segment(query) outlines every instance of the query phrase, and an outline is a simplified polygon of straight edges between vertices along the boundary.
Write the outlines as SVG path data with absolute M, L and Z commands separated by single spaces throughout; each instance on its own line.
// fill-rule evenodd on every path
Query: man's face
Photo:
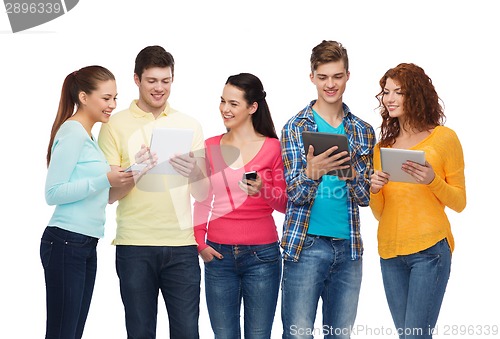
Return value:
M 143 111 L 152 113 L 157 116 L 159 114 L 163 111 L 170 94 L 171 86 L 173 79 L 172 71 L 170 67 L 160 68 L 162 67 L 152 67 L 144 70 L 140 80 L 137 74 L 134 74 L 134 79 L 139 89 L 139 99 L 137 104 Z
M 349 72 L 346 71 L 343 61 L 342 60 L 335 62 L 331 62 L 319 65 L 315 71 L 310 76 L 311 80 L 317 89 L 318 95 L 318 100 L 323 101 L 328 104 L 332 104 L 342 100 L 342 96 L 345 90 L 347 82 L 349 78 Z

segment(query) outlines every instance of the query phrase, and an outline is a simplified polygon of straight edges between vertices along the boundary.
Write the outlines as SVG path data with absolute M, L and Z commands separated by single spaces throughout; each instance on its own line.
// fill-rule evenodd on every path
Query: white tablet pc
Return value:
M 336 154 L 340 152 L 347 151 L 350 155 L 348 144 L 348 140 L 346 135 L 342 134 L 325 133 L 321 132 L 303 131 L 302 136 L 304 147 L 305 153 L 307 154 L 309 147 L 309 145 L 313 145 L 314 149 L 314 155 L 316 156 L 324 152 L 330 148 L 334 146 L 338 146 L 338 148 L 332 155 Z M 352 177 L 352 168 L 351 166 L 347 169 L 341 170 L 333 170 L 326 174 L 330 175 L 335 175 L 341 177 Z M 345 163 L 351 165 L 349 162 Z
M 423 165 L 425 164 L 425 152 L 421 150 L 413 150 L 392 148 L 388 148 L 380 147 L 380 154 L 382 171 L 386 172 L 390 174 L 390 181 L 399 182 L 416 183 L 413 177 L 405 172 L 401 168 L 403 163 L 409 160 Z
M 158 155 L 158 162 L 156 166 L 149 170 L 147 174 L 180 174 L 169 164 L 169 159 L 176 154 L 186 154 L 190 152 L 194 133 L 194 131 L 190 129 L 166 128 L 157 127 L 153 129 L 150 145 L 150 150 Z

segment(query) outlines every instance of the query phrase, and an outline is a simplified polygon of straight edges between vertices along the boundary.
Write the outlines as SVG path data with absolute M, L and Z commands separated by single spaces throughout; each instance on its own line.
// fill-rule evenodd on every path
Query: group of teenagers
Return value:
M 96 278 L 98 239 L 104 236 L 106 205 L 119 201 L 116 210 L 116 265 L 128 339 L 155 339 L 160 290 L 168 311 L 170 339 L 199 338 L 201 276 L 199 255 L 203 260 L 206 301 L 213 334 L 201 336 L 224 339 L 247 338 L 270 339 L 280 291 L 283 338 L 313 338 L 320 298 L 322 303 L 322 334 L 326 338 L 350 338 L 356 316 L 362 277 L 362 247 L 359 206 L 369 206 L 378 222 L 378 244 L 383 282 L 388 305 L 400 338 L 432 338 L 449 277 L 454 241 L 445 207 L 460 212 L 466 207 L 463 149 L 455 132 L 444 125 L 444 110 L 430 77 L 417 65 L 404 62 L 389 70 L 380 78 L 379 109 L 381 120 L 379 141 L 372 126 L 353 114 L 342 98 L 350 75 L 347 51 L 340 43 L 326 39 L 312 49 L 310 80 L 317 90 L 317 97 L 285 123 L 278 138 L 266 98 L 266 92 L 259 78 L 247 72 L 229 76 L 223 87 L 219 109 L 225 133 L 205 139 L 199 121 L 171 107 L 168 101 L 174 77 L 174 57 L 161 46 L 147 46 L 138 53 L 133 76 L 140 95 L 128 108 L 115 114 L 117 92 L 114 74 L 102 66 L 87 66 L 71 73 L 64 79 L 58 112 L 52 128 L 47 156 L 46 202 L 56 208 L 41 238 L 40 255 L 45 274 L 47 319 L 45 338 L 73 339 L 82 337 Z M 188 129 L 194 131 L 190 153 L 174 155 L 167 161 L 177 174 L 147 173 L 158 165 L 158 155 L 151 151 L 149 141 L 154 128 Z M 401 166 L 417 183 L 394 182 L 381 168 L 380 147 L 425 150 L 425 165 L 408 161 Z M 312 146 L 305 150 L 302 135 L 304 130 L 347 135 L 349 152 L 336 152 L 337 145 L 317 155 Z M 273 212 L 284 213 L 284 224 L 280 240 Z M 331 171 L 349 168 L 353 169 L 350 177 L 330 175 Z M 93 125 L 102 122 L 98 138 L 92 135 Z M 145 168 L 129 171 L 125 169 L 135 163 L 145 164 Z M 244 175 L 252 170 L 258 173 L 253 179 Z M 239 328 L 242 308 L 244 329 Z

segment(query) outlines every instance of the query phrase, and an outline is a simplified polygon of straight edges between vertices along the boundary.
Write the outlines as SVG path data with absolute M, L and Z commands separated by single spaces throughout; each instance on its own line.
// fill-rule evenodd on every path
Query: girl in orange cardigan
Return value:
M 445 206 L 459 212 L 465 208 L 466 200 L 463 153 L 459 139 L 453 130 L 443 126 L 445 116 L 438 96 L 431 80 L 421 67 L 411 64 L 401 64 L 386 72 L 380 81 L 381 91 L 377 96 L 382 119 L 380 140 L 374 150 L 374 172 L 371 177 L 371 199 L 370 206 L 374 215 L 379 222 L 378 233 L 378 245 L 385 293 L 394 323 L 401 338 L 431 338 L 436 323 L 450 273 L 451 253 L 454 248 L 454 241 L 449 222 L 445 212 Z M 408 161 L 402 165 L 402 169 L 416 180 L 416 184 L 391 181 L 390 174 L 381 171 L 380 147 L 387 147 L 425 151 L 426 163 L 422 165 Z

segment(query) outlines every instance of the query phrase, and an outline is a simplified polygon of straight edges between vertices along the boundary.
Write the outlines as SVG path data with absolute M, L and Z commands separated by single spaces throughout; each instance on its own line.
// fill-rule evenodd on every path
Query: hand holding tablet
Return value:
M 403 164 L 408 161 L 412 161 L 423 166 L 425 165 L 425 152 L 421 150 L 414 150 L 380 147 L 380 154 L 382 171 L 390 174 L 389 181 L 397 182 L 418 183 L 415 178 L 402 169 Z
M 159 174 L 180 175 L 173 167 L 169 161 L 171 157 L 177 154 L 188 154 L 191 148 L 194 132 L 192 129 L 166 128 L 157 127 L 153 131 L 151 138 L 150 148 L 152 153 L 155 153 L 158 157 L 157 165 L 148 171 L 148 174 Z
M 347 135 L 342 134 L 324 133 L 320 132 L 304 131 L 302 134 L 305 152 L 307 156 L 310 144 L 314 147 L 314 157 L 325 152 L 334 146 L 339 147 L 329 156 L 332 156 L 342 152 L 347 152 L 347 156 L 348 158 L 350 153 L 349 151 Z M 343 169 L 333 170 L 327 173 L 327 175 L 335 175 L 342 178 L 350 178 L 353 174 L 350 160 L 346 160 L 343 165 L 349 165 L 349 168 Z

